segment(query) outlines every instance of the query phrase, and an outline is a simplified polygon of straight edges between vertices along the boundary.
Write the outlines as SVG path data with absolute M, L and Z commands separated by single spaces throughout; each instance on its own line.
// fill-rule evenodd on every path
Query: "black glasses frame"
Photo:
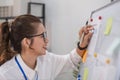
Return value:
M 47 36 L 46 32 L 42 32 L 44 33 L 39 34 L 26 36 L 28 38 L 37 37 L 38 36 L 42 36 L 44 40 L 45 42 L 45 40 L 47 37 Z

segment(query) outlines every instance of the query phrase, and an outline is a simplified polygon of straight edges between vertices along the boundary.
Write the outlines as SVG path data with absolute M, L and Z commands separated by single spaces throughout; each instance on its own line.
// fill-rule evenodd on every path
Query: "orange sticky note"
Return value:
M 97 58 L 97 53 L 94 53 L 94 57 Z
M 86 59 L 87 57 L 88 51 L 86 50 L 82 59 L 83 64 L 85 61 L 86 63 Z
M 110 64 L 110 59 L 108 59 L 110 58 L 106 59 L 106 63 L 109 64 Z

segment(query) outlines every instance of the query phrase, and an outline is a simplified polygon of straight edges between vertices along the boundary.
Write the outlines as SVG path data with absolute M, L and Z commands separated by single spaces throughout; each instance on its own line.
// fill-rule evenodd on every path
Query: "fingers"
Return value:
M 84 33 L 86 33 L 86 34 L 90 32 L 90 31 L 94 29 L 93 26 L 89 25 L 87 25 L 84 29 Z
M 81 37 L 84 32 L 84 27 L 82 27 L 79 32 L 79 36 Z
M 79 32 L 80 37 L 81 37 L 83 33 L 87 34 L 92 30 L 94 30 L 93 26 L 89 25 L 86 26 L 81 28 Z
M 86 35 L 85 36 L 86 40 L 89 42 L 93 34 L 93 32 L 90 32 Z
M 90 32 L 89 33 L 84 35 L 84 38 L 81 44 L 81 47 L 84 47 L 88 45 L 90 41 L 93 34 L 94 33 Z
M 89 25 L 86 26 L 81 28 L 80 32 L 79 33 L 80 38 L 84 32 L 84 35 L 81 45 L 82 43 L 81 47 L 84 47 L 89 44 L 91 38 L 93 34 L 94 33 L 90 30 L 94 30 L 93 26 Z

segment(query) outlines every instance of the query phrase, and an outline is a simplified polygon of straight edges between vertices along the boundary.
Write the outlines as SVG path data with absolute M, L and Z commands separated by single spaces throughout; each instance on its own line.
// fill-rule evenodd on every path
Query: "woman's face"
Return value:
M 39 55 L 45 55 L 47 47 L 48 40 L 45 36 L 46 31 L 43 25 L 43 24 L 40 23 L 38 28 L 37 31 L 36 36 L 33 37 L 33 41 L 31 45 L 31 46 L 34 50 L 36 54 L 37 53 Z

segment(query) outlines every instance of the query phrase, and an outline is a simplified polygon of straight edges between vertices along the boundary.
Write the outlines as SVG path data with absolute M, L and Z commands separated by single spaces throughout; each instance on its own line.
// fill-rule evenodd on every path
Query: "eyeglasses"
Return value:
M 42 32 L 44 33 L 34 35 L 30 35 L 26 37 L 29 38 L 40 36 L 44 39 L 44 42 L 46 40 L 47 36 L 46 32 Z

